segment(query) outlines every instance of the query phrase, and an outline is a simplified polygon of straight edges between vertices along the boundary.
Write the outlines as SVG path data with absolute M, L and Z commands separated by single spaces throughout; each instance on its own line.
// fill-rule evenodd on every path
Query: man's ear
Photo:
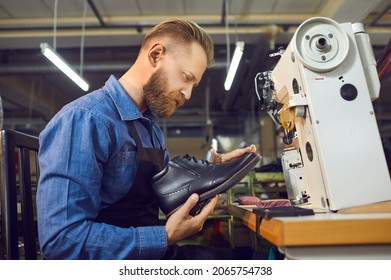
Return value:
M 150 63 L 154 66 L 152 67 L 156 67 L 158 62 L 159 62 L 164 55 L 165 53 L 165 47 L 160 43 L 155 43 L 150 49 L 148 55 Z

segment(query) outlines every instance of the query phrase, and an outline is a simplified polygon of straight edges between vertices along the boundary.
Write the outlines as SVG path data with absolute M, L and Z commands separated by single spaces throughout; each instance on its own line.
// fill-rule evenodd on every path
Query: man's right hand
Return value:
M 195 217 L 188 214 L 197 203 L 200 197 L 196 194 L 192 194 L 186 202 L 175 212 L 169 217 L 166 223 L 166 231 L 167 235 L 168 245 L 172 245 L 202 230 L 205 221 L 212 212 L 217 202 L 219 196 L 218 195 L 210 199 L 203 207 L 199 214 L 198 213 Z

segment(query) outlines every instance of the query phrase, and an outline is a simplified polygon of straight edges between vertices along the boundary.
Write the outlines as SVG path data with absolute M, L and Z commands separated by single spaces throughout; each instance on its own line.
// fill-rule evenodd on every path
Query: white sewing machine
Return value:
M 329 18 L 317 17 L 303 22 L 296 31 L 286 50 L 278 53 L 281 57 L 273 71 L 259 73 L 255 78 L 257 95 L 263 106 L 276 123 L 285 127 L 287 142 L 292 141 L 293 134 L 297 134 L 299 146 L 298 151 L 301 156 L 304 172 L 305 187 L 309 195 L 313 207 L 334 211 L 344 208 L 391 200 L 391 183 L 372 103 L 379 95 L 380 84 L 376 68 L 376 64 L 368 34 L 364 33 L 363 25 L 347 23 L 340 24 Z
M 282 167 L 285 181 L 287 188 L 287 193 L 288 197 L 293 205 L 296 205 L 306 203 L 309 201 L 306 185 L 304 178 L 304 169 L 301 156 L 299 149 L 293 148 L 287 148 L 282 151 L 281 158 Z

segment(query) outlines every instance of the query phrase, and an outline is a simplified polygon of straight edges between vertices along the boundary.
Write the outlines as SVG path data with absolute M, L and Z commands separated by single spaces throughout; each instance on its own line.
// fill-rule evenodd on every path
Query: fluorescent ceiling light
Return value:
M 237 70 L 244 50 L 244 42 L 242 41 L 237 41 L 235 50 L 228 72 L 224 85 L 225 90 L 228 91 L 229 91 L 231 87 Z
M 65 74 L 72 80 L 82 89 L 85 91 L 89 91 L 89 84 L 77 73 L 70 67 L 62 57 L 58 54 L 46 43 L 41 43 L 40 45 L 42 54 L 46 57 L 54 64 Z

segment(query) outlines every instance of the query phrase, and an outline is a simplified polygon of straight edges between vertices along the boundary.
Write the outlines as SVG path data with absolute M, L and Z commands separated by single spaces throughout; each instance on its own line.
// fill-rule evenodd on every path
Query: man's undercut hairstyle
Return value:
M 173 42 L 183 44 L 189 44 L 193 42 L 197 42 L 201 45 L 205 52 L 207 57 L 207 65 L 210 66 L 214 63 L 214 54 L 213 41 L 204 29 L 194 22 L 182 19 L 169 19 L 161 22 L 148 31 L 145 37 L 141 47 L 142 49 L 152 38 L 165 37 L 169 37 Z

